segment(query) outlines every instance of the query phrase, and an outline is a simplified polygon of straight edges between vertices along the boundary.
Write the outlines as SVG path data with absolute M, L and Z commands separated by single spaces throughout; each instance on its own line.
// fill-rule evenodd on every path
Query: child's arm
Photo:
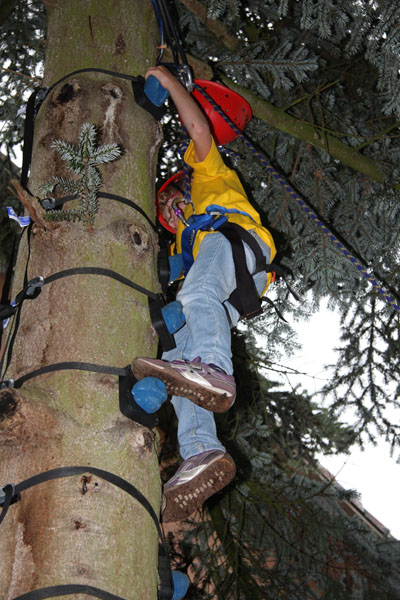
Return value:
M 209 126 L 206 118 L 195 101 L 175 77 L 170 72 L 165 66 L 156 66 L 148 69 L 145 77 L 152 75 L 156 77 L 162 86 L 168 90 L 173 101 L 179 113 L 180 117 L 190 136 L 194 143 L 196 161 L 200 162 L 205 159 L 209 152 L 212 140 Z

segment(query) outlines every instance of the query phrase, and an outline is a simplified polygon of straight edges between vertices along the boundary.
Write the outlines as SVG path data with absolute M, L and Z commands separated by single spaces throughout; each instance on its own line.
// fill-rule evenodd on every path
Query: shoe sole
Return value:
M 164 500 L 166 504 L 165 508 L 162 513 L 162 522 L 166 523 L 180 521 L 191 515 L 195 510 L 199 509 L 208 498 L 228 485 L 234 479 L 236 472 L 235 463 L 229 454 L 225 454 L 218 460 L 210 465 L 196 477 L 192 480 L 179 486 L 173 486 L 164 492 Z
M 187 379 L 176 370 L 168 366 L 158 366 L 143 359 L 139 358 L 133 360 L 132 365 L 132 370 L 135 376 L 139 379 L 150 376 L 158 378 L 166 385 L 169 394 L 184 397 L 201 407 L 214 412 L 219 413 L 225 412 L 233 405 L 235 398 L 226 394 L 207 388 Z

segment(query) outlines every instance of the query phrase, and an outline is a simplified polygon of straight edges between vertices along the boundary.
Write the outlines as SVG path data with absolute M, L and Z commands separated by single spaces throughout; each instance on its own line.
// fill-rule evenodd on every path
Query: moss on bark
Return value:
M 12 507 L 3 526 L 0 551 L 2 556 L 1 591 L 7 590 L 7 599 L 46 586 L 74 583 L 89 584 L 128 599 L 154 600 L 157 596 L 157 532 L 145 509 L 124 492 L 88 473 L 87 484 L 78 476 L 43 484 L 25 492 L 21 502 Z M 1 437 L 1 481 L 20 481 L 39 472 L 66 465 L 86 465 L 111 471 L 133 483 L 159 511 L 160 481 L 153 433 L 120 415 L 117 377 L 80 371 L 61 371 L 34 378 L 23 386 L 18 404 L 7 422 L 7 434 Z M 46 285 L 37 300 L 25 302 L 8 377 L 17 377 L 45 365 L 66 361 L 80 361 L 124 367 L 137 355 L 155 355 L 158 340 L 150 324 L 146 297 L 110 278 L 92 275 L 75 275 Z M 81 125 L 88 120 L 100 127 L 99 144 L 116 142 L 125 150 L 122 158 L 101 168 L 104 181 L 103 190 L 132 199 L 153 216 L 154 163 L 161 131 L 149 115 L 135 105 L 129 81 L 94 72 L 70 77 L 50 93 L 36 118 L 34 147 L 29 187 L 35 193 L 51 175 L 68 175 L 50 144 L 56 137 L 76 143 Z M 98 67 L 136 75 L 143 74 L 154 58 L 157 32 L 151 3 L 144 4 L 139 0 L 70 1 L 56 0 L 48 3 L 48 42 L 44 81 L 50 84 L 77 68 Z M 29 278 L 80 266 L 107 267 L 155 292 L 159 289 L 155 268 L 158 245 L 153 231 L 140 214 L 118 202 L 102 199 L 93 232 L 88 231 L 82 223 L 63 223 L 49 231 L 33 226 L 28 274 Z M 20 249 L 13 294 L 21 290 L 27 256 L 26 238 Z M 133 234 L 140 231 L 140 243 Z

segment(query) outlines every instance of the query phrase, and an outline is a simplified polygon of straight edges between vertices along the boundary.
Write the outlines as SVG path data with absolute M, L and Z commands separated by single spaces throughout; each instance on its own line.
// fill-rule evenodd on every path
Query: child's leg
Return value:
M 236 286 L 235 272 L 230 242 L 221 234 L 214 233 L 206 236 L 200 246 L 199 253 L 191 268 L 177 297 L 182 304 L 188 330 L 189 341 L 184 358 L 190 361 L 200 355 L 202 362 L 219 366 L 228 374 L 232 374 L 231 349 L 231 335 L 229 322 L 223 305 Z
M 224 236 L 216 232 L 205 237 L 201 244 L 199 252 L 178 296 L 182 304 L 186 322 L 187 341 L 181 351 L 184 360 L 175 360 L 171 362 L 171 355 L 167 355 L 169 362 L 148 358 L 136 358 L 132 364 L 132 370 L 137 377 L 154 376 L 163 380 L 172 395 L 186 398 L 203 408 L 217 412 L 228 410 L 235 400 L 235 383 L 232 374 L 230 326 L 225 307 L 228 309 L 231 322 L 235 325 L 239 317 L 238 313 L 227 301 L 236 286 L 235 268 L 230 244 Z M 254 272 L 256 261 L 252 251 L 245 245 L 245 254 L 250 273 Z M 257 289 L 261 292 L 265 286 L 267 276 L 264 271 L 254 276 Z M 268 262 L 270 249 L 259 241 Z
M 198 406 L 184 397 L 173 396 L 172 401 L 178 420 L 178 439 L 182 458 L 186 459 L 203 452 L 214 449 L 225 452 L 225 449 L 217 438 L 215 422 L 213 413 Z M 191 339 L 188 334 L 188 328 L 185 326 L 175 334 L 176 348 L 162 354 L 163 360 L 171 361 L 175 359 L 182 359 L 186 353 L 191 353 L 190 347 Z
M 184 519 L 201 506 L 206 499 L 225 486 L 235 477 L 235 465 L 233 460 L 227 453 L 217 437 L 215 422 L 213 413 L 202 408 L 185 398 L 174 396 L 172 401 L 178 420 L 178 438 L 181 456 L 184 460 L 175 474 L 163 487 L 163 498 L 162 517 L 164 522 L 172 522 Z M 176 348 L 163 354 L 163 359 L 170 360 L 181 359 L 185 349 L 190 352 L 186 346 L 191 342 L 185 325 L 175 336 Z
M 193 360 L 197 355 L 201 357 L 202 362 L 219 366 L 228 374 L 232 374 L 231 347 L 231 339 L 230 326 L 224 304 L 236 287 L 235 270 L 230 242 L 222 235 L 217 232 L 205 237 L 200 246 L 198 255 L 185 280 L 178 297 L 182 304 L 188 330 L 189 340 L 182 358 Z M 255 258 L 249 247 L 245 245 L 246 263 L 251 274 L 255 269 Z M 261 294 L 265 286 L 267 276 L 265 272 L 260 272 L 255 277 L 256 286 Z M 238 323 L 239 315 L 233 307 L 227 303 L 233 327 Z M 257 237 L 256 238 L 269 263 L 270 249 Z

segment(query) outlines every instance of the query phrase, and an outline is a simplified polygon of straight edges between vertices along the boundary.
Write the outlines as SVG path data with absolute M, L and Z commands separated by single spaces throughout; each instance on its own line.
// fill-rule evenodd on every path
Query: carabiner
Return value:
M 192 92 L 194 88 L 194 84 L 192 72 L 191 68 L 188 64 L 184 64 L 180 66 L 179 71 L 179 76 L 188 93 Z
M 175 198 L 172 202 L 171 206 L 178 219 L 182 221 L 182 222 L 186 227 L 190 225 L 189 224 L 187 220 L 185 219 L 183 211 L 178 206 L 178 202 L 182 202 L 184 200 L 181 198 Z

